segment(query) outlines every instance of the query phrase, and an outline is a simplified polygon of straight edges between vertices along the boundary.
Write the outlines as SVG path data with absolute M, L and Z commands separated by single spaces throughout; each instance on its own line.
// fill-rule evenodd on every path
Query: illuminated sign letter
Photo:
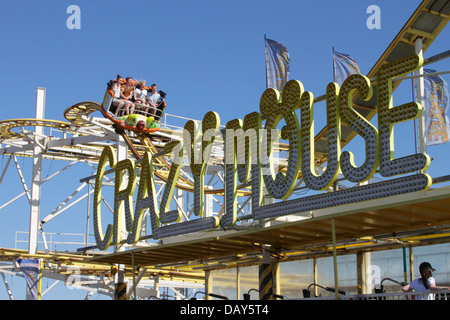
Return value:
M 104 235 L 101 221 L 102 181 L 108 161 L 111 168 L 115 168 L 116 162 L 116 156 L 112 148 L 113 147 L 105 147 L 101 155 L 98 166 L 96 177 L 94 197 L 93 219 L 94 225 L 94 230 L 96 242 L 100 250 L 104 250 L 109 247 L 112 239 L 112 232 L 113 227 L 109 224 Z
M 180 161 L 180 157 L 182 160 L 183 152 L 183 145 L 182 141 L 173 141 L 164 145 L 164 150 L 165 154 L 169 154 L 171 151 L 175 151 L 174 159 L 171 166 L 165 188 L 162 197 L 160 205 L 160 218 L 162 223 L 166 223 L 177 222 L 181 219 L 181 213 L 177 209 L 170 211 L 170 204 L 176 185 L 181 167 L 182 161 Z
M 199 136 L 198 123 L 191 120 L 185 124 L 183 138 L 190 163 L 190 166 L 194 180 L 194 214 L 198 216 L 203 215 L 204 207 L 204 179 L 207 167 L 207 163 L 211 149 L 211 145 L 214 139 L 214 135 L 212 133 L 209 139 L 201 139 Z M 212 130 L 217 133 L 220 125 L 220 119 L 217 113 L 210 111 L 204 117 L 202 124 L 202 130 L 203 136 L 207 131 Z M 201 152 L 196 152 L 196 145 L 199 141 L 201 144 Z
M 394 124 L 417 118 L 421 115 L 422 107 L 420 104 L 413 102 L 393 107 L 392 96 L 392 78 L 405 75 L 416 70 L 422 66 L 423 62 L 423 58 L 418 55 L 412 55 L 410 56 L 382 66 L 378 74 L 377 82 L 378 84 L 378 123 L 380 146 L 380 171 L 381 175 L 386 177 L 414 172 L 426 169 L 430 163 L 430 157 L 426 154 L 417 154 L 397 159 L 394 160 L 394 137 L 393 128 Z
M 157 202 L 153 171 L 152 156 L 149 152 L 145 152 L 142 162 L 140 179 L 135 208 L 135 214 L 131 231 L 128 236 L 127 242 L 130 244 L 135 243 L 139 240 L 142 223 L 146 209 L 150 210 L 151 226 L 154 233 L 160 225 L 159 212 L 157 208 Z
M 285 199 L 290 196 L 297 180 L 301 164 L 300 135 L 300 126 L 295 112 L 300 106 L 300 98 L 303 92 L 303 87 L 302 83 L 296 80 L 290 80 L 284 87 L 282 93 L 282 100 L 280 101 L 278 91 L 270 88 L 264 91 L 260 101 L 260 110 L 262 115 L 266 117 L 265 133 L 271 135 L 273 130 L 281 119 L 285 119 L 286 124 L 281 131 L 281 137 L 289 141 L 289 156 L 286 173 L 279 172 L 275 175 L 273 168 L 271 139 L 268 139 L 267 152 L 267 156 L 269 156 L 269 163 L 262 163 L 264 173 L 263 178 L 268 191 L 275 199 Z M 266 169 L 270 169 L 271 174 L 266 174 Z
M 242 120 L 238 119 L 233 120 L 227 123 L 225 137 L 225 214 L 221 219 L 222 226 L 226 227 L 235 224 L 237 212 L 236 210 L 237 184 L 237 175 L 241 183 L 247 183 L 251 177 L 252 195 L 252 208 L 258 208 L 262 203 L 261 173 L 260 164 L 258 160 L 259 145 L 260 141 L 259 134 L 261 127 L 261 115 L 256 112 L 244 116 L 244 122 L 242 125 Z
M 315 161 L 314 156 L 315 152 L 314 139 L 314 121 L 313 94 L 309 92 L 304 92 L 301 101 L 301 109 L 302 155 L 302 175 L 306 185 L 313 190 L 322 190 L 330 187 L 339 174 L 340 135 L 340 119 L 338 113 L 338 107 L 337 94 L 339 89 L 337 83 L 330 83 L 327 87 L 327 92 L 326 96 L 327 104 L 327 160 L 328 162 L 326 171 L 319 176 L 315 170 Z
M 353 108 L 353 94 L 356 90 L 362 100 L 371 100 L 373 90 L 369 79 L 363 75 L 357 74 L 353 74 L 346 79 L 342 85 L 339 95 L 340 109 L 340 113 L 343 121 L 365 139 L 365 161 L 360 167 L 356 167 L 354 161 L 354 157 L 352 153 L 348 151 L 343 152 L 340 159 L 342 172 L 348 180 L 356 183 L 365 181 L 374 175 L 378 167 L 379 160 L 378 155 L 378 133 L 376 128 Z
M 132 197 L 136 183 L 136 169 L 133 161 L 126 159 L 117 163 L 115 173 L 115 195 L 114 210 L 113 239 L 112 244 L 118 245 L 122 240 L 121 237 L 122 217 L 125 212 L 126 220 L 126 230 L 131 230 L 133 221 L 132 202 Z M 127 181 L 125 181 L 125 173 L 127 173 Z M 125 189 L 122 185 L 126 185 Z

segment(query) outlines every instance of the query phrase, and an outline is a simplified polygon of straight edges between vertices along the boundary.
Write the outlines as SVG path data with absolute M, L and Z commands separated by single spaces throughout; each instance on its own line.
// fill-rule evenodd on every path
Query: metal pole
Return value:
M 335 292 L 335 297 L 337 301 L 339 299 L 338 284 L 338 271 L 337 262 L 336 243 L 335 223 L 334 217 L 332 217 L 331 220 L 332 232 L 333 252 L 334 272 Z
M 335 82 L 335 77 L 336 73 L 335 68 L 335 58 L 334 45 L 332 49 L 332 53 L 333 69 L 333 82 Z
M 155 276 L 153 277 L 154 283 L 154 289 L 156 293 L 156 296 L 159 300 L 160 296 L 160 293 L 159 276 Z M 164 296 L 164 291 L 163 293 L 163 298 Z
M 446 70 L 448 71 L 432 72 L 425 74 L 420 74 L 411 76 L 407 76 L 395 78 L 392 79 L 395 81 L 400 80 L 413 79 L 417 79 L 421 77 L 425 77 L 437 75 L 449 74 L 450 72 L 450 71 Z
M 409 257 L 410 273 L 410 281 L 411 283 L 414 279 L 414 274 L 413 269 L 414 271 L 413 256 L 413 247 L 411 246 L 409 246 Z
M 116 292 L 115 293 L 115 300 L 127 300 L 127 284 L 125 281 L 125 265 L 121 264 L 116 264 L 117 270 L 115 288 Z M 117 160 L 118 162 L 122 160 L 127 159 L 128 155 L 128 148 L 125 141 L 121 135 L 117 135 Z M 120 244 L 124 230 L 125 219 L 122 219 L 122 224 L 120 227 L 122 231 L 120 235 L 120 239 L 117 240 Z M 115 252 L 119 252 L 125 250 L 124 246 L 118 245 L 115 248 Z M 123 212 L 119 212 L 116 214 L 123 214 Z M 125 183 L 125 179 L 123 179 L 122 183 Z M 116 177 L 116 179 L 120 179 L 120 177 Z
M 426 140 L 427 142 L 425 123 L 425 112 L 423 111 L 421 116 L 417 119 L 418 121 L 418 127 L 419 151 L 422 153 L 427 153 L 427 145 Z M 424 78 L 420 77 L 415 80 L 416 88 L 416 100 L 423 108 L 425 107 Z M 415 43 L 415 50 L 416 54 L 423 56 L 422 38 L 418 38 Z M 423 66 L 417 72 L 416 70 L 415 75 L 423 75 Z
M 266 80 L 266 90 L 268 87 L 268 72 L 267 55 L 267 50 L 266 46 L 267 46 L 266 34 L 264 34 L 264 38 L 265 52 L 265 64 Z
M 363 273 L 364 267 L 364 265 L 363 252 L 357 252 L 356 255 L 356 268 L 357 280 L 357 284 L 358 294 L 363 294 L 364 272 Z
M 408 282 L 407 279 L 407 263 L 406 250 L 406 246 L 404 245 L 402 246 L 403 252 L 403 261 L 404 277 L 404 283 L 406 284 Z
M 371 273 L 369 274 L 369 270 L 371 272 L 372 258 L 371 252 L 365 252 L 363 258 L 363 262 L 364 274 L 363 272 L 364 279 L 363 294 L 369 294 L 373 292 L 374 287 L 372 287 L 373 281 L 371 277 Z M 371 280 L 369 284 L 369 279 Z
M 135 272 L 135 266 L 134 253 L 133 251 L 131 252 L 132 256 L 132 265 L 133 281 L 133 290 L 134 300 L 136 300 L 136 284 L 137 286 Z
M 281 296 L 281 288 L 280 269 L 280 263 L 275 261 L 275 262 L 272 263 L 272 268 L 273 286 L 273 290 L 274 294 Z
M 90 210 L 90 204 L 91 206 L 90 196 L 91 186 L 89 182 L 88 184 L 88 191 L 87 196 L 88 194 L 87 205 L 87 214 L 86 227 L 86 231 L 85 246 L 88 247 L 89 239 L 89 228 Z
M 3 279 L 4 284 L 8 294 L 10 300 L 14 300 L 11 289 L 10 288 L 5 276 L 3 272 L 0 272 L 1 275 Z
M 7 162 L 5 166 L 2 174 L 0 178 L 0 185 L 3 180 L 5 174 L 13 156 L 14 155 L 10 155 L 10 157 L 9 157 Z
M 207 294 L 211 293 L 212 289 L 212 273 L 210 270 L 206 270 L 208 271 L 205 271 L 205 299 L 207 300 L 211 300 L 210 296 Z
M 236 300 L 240 300 L 240 274 L 241 276 L 240 272 L 240 268 L 238 265 L 236 268 L 236 293 L 237 297 Z
M 39 270 L 38 287 L 37 293 L 38 297 L 38 300 L 41 300 L 42 294 L 41 296 L 42 291 L 42 287 L 43 269 L 43 259 L 39 259 Z
M 318 283 L 318 277 L 317 262 L 317 258 L 313 258 L 313 283 L 316 284 Z M 318 288 L 315 284 L 314 287 L 314 297 L 318 296 Z
M 36 90 L 37 93 L 36 98 L 36 119 L 44 119 L 45 111 L 45 103 L 46 89 L 39 86 Z M 35 129 L 35 133 L 41 135 L 43 135 L 44 131 L 44 128 L 40 126 L 36 126 Z
M 41 187 L 42 169 L 42 150 L 39 145 L 35 144 L 33 151 L 33 158 L 32 181 L 31 193 L 30 216 L 29 243 L 28 254 L 36 254 L 38 250 L 38 240 L 39 222 L 40 200 Z M 44 119 L 45 107 L 45 88 L 36 88 L 37 95 L 36 98 L 36 119 Z M 40 139 L 37 135 L 43 135 L 43 127 L 37 125 L 35 128 L 36 139 Z
M 133 276 L 133 286 L 127 289 L 127 299 L 131 296 L 132 292 L 135 296 L 135 300 L 136 299 L 137 293 L 137 287 L 142 279 L 144 277 L 147 270 L 147 268 L 143 267 L 140 272 L 137 278 L 135 277 L 134 273 L 136 268 L 134 267 Z M 134 254 L 132 254 L 133 259 L 134 261 Z M 134 266 L 134 262 L 133 261 L 133 266 Z
M 262 252 L 262 263 L 259 268 L 259 296 L 260 300 L 273 300 L 273 295 L 273 266 L 271 263 L 270 245 L 263 245 Z

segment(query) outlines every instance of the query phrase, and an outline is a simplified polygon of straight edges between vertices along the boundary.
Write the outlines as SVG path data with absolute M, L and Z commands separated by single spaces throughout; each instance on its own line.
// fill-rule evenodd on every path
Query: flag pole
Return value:
M 267 47 L 266 34 L 264 34 L 264 38 L 265 54 L 265 64 L 266 80 L 266 90 L 268 87 L 268 78 L 267 61 Z
M 332 53 L 333 69 L 333 82 L 335 82 L 335 58 L 334 49 L 334 45 L 332 48 Z

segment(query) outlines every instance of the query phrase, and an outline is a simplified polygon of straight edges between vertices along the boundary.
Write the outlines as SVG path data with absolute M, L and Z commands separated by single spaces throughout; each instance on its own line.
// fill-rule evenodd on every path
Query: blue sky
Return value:
M 46 117 L 63 120 L 61 110 L 77 102 L 85 100 L 101 101 L 106 83 L 118 74 L 157 83 L 167 94 L 168 113 L 189 116 L 200 120 L 209 109 L 219 111 L 223 123 L 257 109 L 260 96 L 265 88 L 264 36 L 284 44 L 288 49 L 292 60 L 290 78 L 302 81 L 306 89 L 318 95 L 323 94 L 326 86 L 332 79 L 332 47 L 355 58 L 363 74 L 368 72 L 421 1 L 324 1 L 322 5 L 304 1 L 172 1 L 98 1 L 16 1 L 1 3 L 1 27 L 0 36 L 5 46 L 1 54 L 3 76 L 0 85 L 6 93 L 4 102 L 8 109 L 2 111 L 2 118 L 34 117 L 34 89 L 39 86 L 47 88 Z M 77 4 L 81 10 L 81 30 L 69 30 L 66 26 L 67 6 Z M 377 4 L 381 10 L 381 29 L 370 30 L 366 26 L 367 6 Z M 436 45 L 429 49 L 438 53 L 440 47 Z M 446 37 L 444 32 L 441 36 L 441 48 Z
M 349 54 L 356 59 L 362 73 L 367 74 L 421 1 L 353 0 L 344 1 L 254 0 L 170 0 L 146 1 L 86 0 L 62 1 L 41 0 L 37 1 L 3 1 L 0 5 L 0 40 L 3 46 L 0 52 L 2 104 L 0 119 L 33 118 L 35 110 L 35 88 L 46 87 L 46 119 L 64 120 L 63 110 L 80 101 L 90 100 L 101 102 L 107 82 L 118 74 L 157 83 L 159 88 L 167 93 L 167 113 L 201 120 L 209 110 L 218 111 L 223 125 L 230 120 L 259 110 L 259 100 L 265 88 L 264 33 L 269 38 L 282 43 L 287 47 L 292 61 L 290 79 L 300 80 L 306 89 L 316 96 L 324 94 L 326 86 L 332 79 L 332 49 Z M 1 221 L 0 227 L 0 247 L 14 246 L 14 234 L 16 230 L 28 231 L 28 208 L 24 201 L 0 212 Z M 85 206 L 81 205 L 80 215 L 73 218 L 83 222 L 78 225 L 68 221 L 49 227 L 52 232 L 84 232 Z M 425 58 L 447 50 L 450 31 L 448 25 L 426 53 Z M 70 15 L 66 13 L 67 7 L 73 4 L 81 8 L 81 30 L 69 30 L 65 24 Z M 381 29 L 367 29 L 366 22 L 370 15 L 365 12 L 371 4 L 381 8 Z M 412 154 L 412 125 L 408 124 L 399 141 L 408 147 L 406 154 Z M 20 184 L 9 188 L 7 193 L 3 182 L 1 204 L 22 190 Z M 76 173 L 74 178 L 60 182 L 74 190 L 78 180 L 90 174 L 90 170 Z M 445 159 L 449 151 L 447 145 L 432 148 L 433 157 Z M 411 87 L 407 86 L 393 98 L 406 102 L 411 100 Z M 66 164 L 46 164 L 43 171 L 51 173 Z M 449 70 L 449 64 L 447 60 L 432 66 L 439 70 Z M 26 160 L 20 160 L 29 182 L 31 170 Z M 62 201 L 68 194 L 62 192 L 55 200 Z M 14 172 L 5 178 L 16 179 L 18 174 Z M 318 118 L 316 130 L 320 130 L 323 123 Z M 6 298 L 4 290 L 0 288 L 0 298 Z M 1 161 L 2 169 L 7 159 Z M 52 210 L 57 202 L 49 205 Z

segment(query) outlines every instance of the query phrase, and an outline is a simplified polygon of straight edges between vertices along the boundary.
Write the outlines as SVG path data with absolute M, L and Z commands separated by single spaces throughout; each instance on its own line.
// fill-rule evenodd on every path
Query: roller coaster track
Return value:
M 123 129 L 118 126 L 114 126 L 116 133 L 121 135 L 123 138 L 133 156 L 138 160 L 142 160 L 142 150 L 147 151 L 154 155 L 159 152 L 153 143 L 151 138 L 158 135 L 157 133 L 153 134 L 143 133 L 134 133 L 139 142 L 139 143 L 134 142 L 135 140 L 130 137 L 126 130 Z M 92 126 L 91 122 L 84 120 L 86 118 L 81 115 L 87 116 L 96 111 L 100 111 L 102 106 L 98 103 L 90 101 L 84 101 L 76 104 L 66 109 L 64 113 L 65 118 L 73 123 L 77 126 Z M 165 157 L 161 156 L 153 158 L 153 165 L 157 168 L 154 173 L 158 178 L 164 181 L 167 181 L 167 177 L 170 170 L 171 164 Z M 193 181 L 184 175 L 180 175 L 176 187 L 181 190 L 193 192 Z M 205 188 L 204 192 L 207 194 L 224 194 L 224 188 L 219 188 L 213 189 Z M 241 184 L 238 188 L 241 196 L 250 194 L 250 191 L 242 191 L 246 186 Z
M 101 110 L 101 104 L 91 101 L 82 101 L 71 106 L 64 111 L 64 116 L 68 122 L 52 120 L 30 119 L 17 119 L 0 121 L 0 137 L 3 139 L 31 139 L 33 132 L 23 129 L 26 127 L 41 126 L 49 128 L 53 128 L 64 132 L 68 132 L 73 134 L 81 127 L 95 127 L 90 117 L 93 113 Z M 107 119 L 102 119 L 98 121 L 106 126 L 114 126 L 114 131 L 118 134 L 122 136 L 132 155 L 138 160 L 142 159 L 142 152 L 147 151 L 154 155 L 158 153 L 158 149 L 152 141 L 152 137 L 157 136 L 157 134 L 137 133 L 133 133 L 134 137 L 130 137 L 126 130 L 114 125 Z M 154 173 L 160 180 L 167 181 L 169 170 L 172 163 L 163 156 L 153 157 L 154 168 L 156 168 Z M 180 174 L 176 187 L 184 191 L 193 192 L 193 180 L 185 174 L 185 175 Z M 205 194 L 224 194 L 224 188 L 217 188 L 215 189 L 205 188 Z M 240 196 L 250 194 L 245 185 L 238 186 Z M 166 130 L 165 133 L 174 133 L 170 130 Z M 14 129 L 19 129 L 17 133 Z M 83 148 L 79 144 L 78 148 Z

